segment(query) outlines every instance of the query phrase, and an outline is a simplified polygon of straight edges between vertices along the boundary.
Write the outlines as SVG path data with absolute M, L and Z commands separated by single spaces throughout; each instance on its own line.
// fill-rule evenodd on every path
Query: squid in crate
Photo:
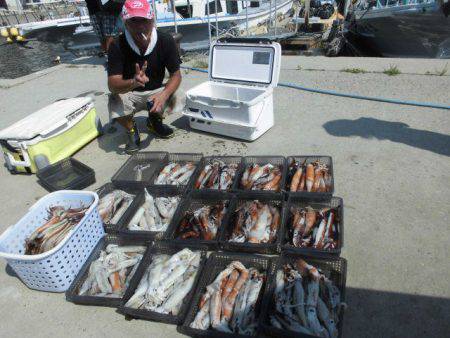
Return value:
M 282 170 L 281 166 L 273 165 L 269 163 L 264 165 L 254 164 L 249 165 L 244 172 L 240 183 L 242 189 L 247 190 L 262 190 L 279 191 L 281 182 L 282 174 Z
M 308 163 L 306 159 L 301 163 L 293 159 L 289 166 L 286 190 L 292 192 L 304 191 L 311 192 L 330 192 L 332 185 L 332 176 L 329 167 L 325 164 L 318 160 Z
M 323 337 L 338 338 L 338 325 L 340 313 L 345 304 L 341 302 L 341 293 L 337 286 L 317 268 L 309 264 L 302 259 L 298 259 L 295 263 L 284 265 L 282 270 L 278 270 L 276 276 L 276 284 L 273 298 L 273 306 L 275 307 L 270 309 L 269 318 L 271 326 L 279 329 L 292 331 L 319 337 Z
M 99 213 L 105 225 L 106 224 L 117 224 L 120 219 L 131 204 L 135 196 L 118 189 L 112 191 L 104 196 L 100 198 L 98 206 Z
M 178 315 L 184 300 L 193 287 L 199 268 L 201 255 L 199 251 L 192 251 L 186 248 L 171 256 L 166 254 L 160 254 L 154 256 L 151 263 L 143 275 L 139 284 L 134 293 L 125 304 L 126 307 L 138 309 L 143 309 L 165 314 Z
M 145 198 L 144 202 L 135 213 L 128 225 L 128 229 L 134 231 L 144 231 L 161 232 L 166 230 L 171 221 L 181 199 L 181 196 L 161 197 L 153 197 L 145 188 Z
M 279 207 L 270 203 L 263 203 L 257 200 L 252 201 L 246 201 L 239 206 L 235 212 L 234 225 L 232 232 L 229 238 L 230 242 L 244 243 L 244 242 L 260 244 L 263 243 L 272 243 L 276 241 L 281 220 Z
M 100 252 L 100 257 L 92 262 L 89 268 L 87 277 L 79 289 L 78 295 L 82 295 L 108 297 L 122 297 L 132 278 L 142 258 L 146 248 L 143 246 L 121 246 L 114 244 L 109 244 L 106 248 Z
M 254 268 L 247 268 L 239 261 L 233 261 L 222 271 L 217 276 L 213 282 L 206 287 L 206 291 L 202 296 L 199 303 L 199 309 L 194 319 L 190 324 L 191 328 L 202 330 L 214 329 L 223 332 L 247 335 L 255 335 L 258 321 L 256 307 L 265 278 L 265 274 L 260 272 Z
M 304 248 L 309 247 L 322 250 L 332 250 L 339 247 L 340 237 L 338 223 L 339 225 L 338 210 L 335 208 L 321 208 L 320 210 L 316 210 L 309 206 L 302 208 L 291 206 L 292 221 L 290 229 L 290 244 L 296 247 Z
M 227 209 L 225 201 L 221 201 L 216 204 L 203 206 L 193 211 L 187 211 L 181 221 L 175 232 L 175 238 L 186 239 L 190 239 L 213 240 L 217 237 L 218 230 L 222 223 L 222 221 Z
M 196 165 L 192 162 L 187 162 L 183 164 L 174 162 L 171 162 L 165 166 L 158 175 L 155 180 L 153 184 L 160 185 L 187 185 L 190 179 L 196 168 Z
M 213 159 L 208 162 L 203 169 L 196 181 L 195 186 L 196 189 L 215 189 L 224 191 L 229 190 L 232 186 L 233 180 L 236 174 L 238 164 L 230 163 L 232 164 L 227 164 L 217 159 Z

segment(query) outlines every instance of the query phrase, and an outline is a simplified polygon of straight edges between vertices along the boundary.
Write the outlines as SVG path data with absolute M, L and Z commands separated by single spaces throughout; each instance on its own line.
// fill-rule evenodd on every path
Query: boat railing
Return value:
M 16 10 L 0 10 L 0 26 L 12 26 L 49 20 L 86 16 L 88 13 L 81 11 L 79 5 L 81 2 L 62 0 L 64 1 L 55 1 L 43 3 L 42 2 L 34 3 L 32 2 L 24 4 L 23 7 Z
M 358 1 L 355 5 L 355 8 L 362 10 L 379 10 L 389 8 L 394 8 L 411 6 L 425 4 L 431 4 L 436 2 L 436 0 L 379 0 L 373 1 L 367 0 Z
M 373 8 L 380 8 L 395 7 L 413 5 L 422 4 L 433 3 L 436 1 L 434 0 L 377 0 L 377 5 Z

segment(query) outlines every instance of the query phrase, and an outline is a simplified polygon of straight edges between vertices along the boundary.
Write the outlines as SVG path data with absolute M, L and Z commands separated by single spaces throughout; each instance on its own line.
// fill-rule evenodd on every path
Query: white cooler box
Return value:
M 211 45 L 209 65 L 209 80 L 193 88 L 186 93 L 186 104 L 183 114 L 189 118 L 191 128 L 241 139 L 252 141 L 259 137 L 274 125 L 273 102 L 273 88 L 277 86 L 279 77 L 281 57 L 281 48 L 280 44 L 267 41 L 255 42 L 238 42 L 232 40 L 221 40 Z

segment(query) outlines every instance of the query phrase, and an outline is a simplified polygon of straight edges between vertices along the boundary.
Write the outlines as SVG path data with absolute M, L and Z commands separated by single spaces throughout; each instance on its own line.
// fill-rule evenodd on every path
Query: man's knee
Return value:
M 119 94 L 117 94 L 109 93 L 108 98 L 108 110 L 111 112 L 119 110 L 123 110 L 123 103 L 121 98 Z
M 134 107 L 132 103 L 129 99 L 127 94 L 116 94 L 110 93 L 108 99 L 108 108 L 111 119 L 115 119 L 121 117 L 134 114 Z

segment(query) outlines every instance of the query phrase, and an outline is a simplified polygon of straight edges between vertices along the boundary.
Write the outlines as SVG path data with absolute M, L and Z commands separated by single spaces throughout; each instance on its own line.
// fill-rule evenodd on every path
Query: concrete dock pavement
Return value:
M 342 256 L 348 260 L 347 289 L 347 309 L 344 322 L 344 337 L 444 337 L 450 335 L 450 272 L 449 253 L 450 229 L 449 225 L 450 185 L 450 111 L 444 110 L 403 106 L 322 95 L 278 87 L 274 93 L 275 126 L 255 142 L 245 142 L 190 130 L 187 122 L 179 113 L 168 116 L 165 120 L 177 129 L 175 137 L 169 140 L 156 139 L 142 132 L 146 151 L 202 152 L 206 155 L 283 155 L 320 154 L 332 156 L 335 174 L 335 195 L 344 198 L 345 218 L 345 235 Z M 280 81 L 296 83 L 306 86 L 356 94 L 444 104 L 450 105 L 450 71 L 442 76 L 431 73 L 444 68 L 446 63 L 441 60 L 357 58 L 333 58 L 287 56 L 282 59 Z M 175 326 L 140 320 L 127 321 L 111 308 L 75 305 L 65 301 L 64 295 L 33 291 L 24 286 L 0 259 L 0 332 L 5 336 L 121 337 L 125 336 L 180 337 Z M 20 79 L 0 80 L 0 130 L 30 113 L 60 98 L 91 95 L 103 123 L 108 122 L 106 73 L 96 58 L 84 58 L 73 63 L 60 65 Z M 36 181 L 36 176 L 12 175 L 1 167 L 0 232 L 15 223 L 35 201 L 47 193 Z M 97 182 L 89 189 L 94 189 L 106 183 L 127 158 L 123 153 L 125 139 L 119 129 L 115 133 L 102 136 L 79 151 L 74 157 L 95 169 Z M 208 75 L 192 71 L 183 71 L 182 91 L 187 90 L 207 79 Z M 398 66 L 400 74 L 392 77 L 382 72 L 393 64 Z M 347 68 L 360 68 L 368 71 L 356 74 L 340 71 Z M 144 127 L 145 112 L 138 117 L 140 127 Z

